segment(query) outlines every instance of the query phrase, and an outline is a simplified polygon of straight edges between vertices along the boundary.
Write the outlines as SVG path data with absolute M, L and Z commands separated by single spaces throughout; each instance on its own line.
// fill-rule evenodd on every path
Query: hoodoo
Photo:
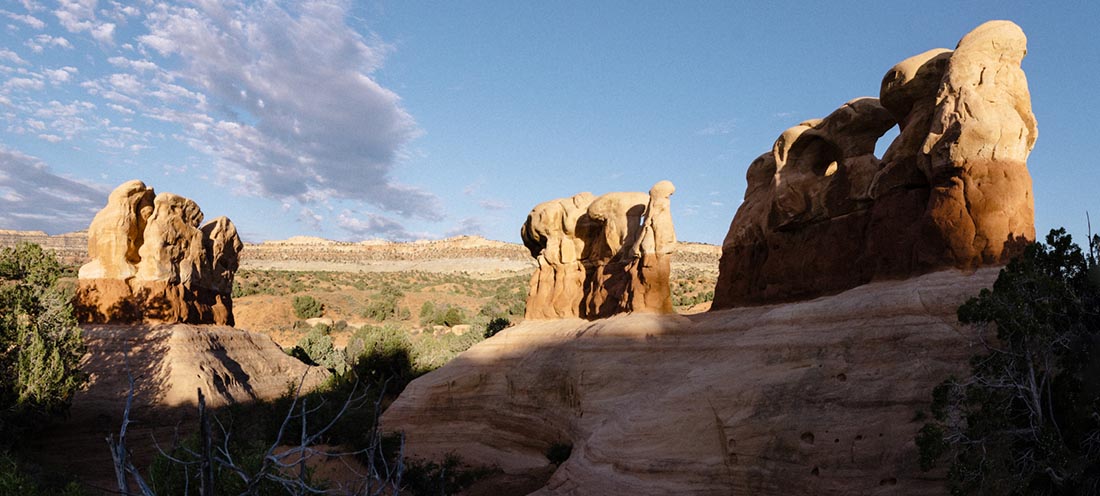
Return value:
M 180 323 L 233 325 L 231 292 L 239 254 L 243 245 L 232 222 L 223 216 L 201 227 L 203 213 L 194 201 L 171 193 L 158 194 L 139 180 L 123 183 L 110 194 L 107 204 L 93 219 L 88 233 L 88 252 L 92 260 L 80 268 L 75 305 L 78 319 L 86 323 Z
M 632 312 L 672 313 L 669 283 L 671 255 L 676 242 L 669 206 L 675 188 L 670 181 L 660 181 L 651 188 L 649 194 L 638 192 L 615 192 L 596 197 L 587 192 L 538 204 L 531 212 L 521 230 L 521 238 L 539 264 L 530 282 L 526 311 L 526 319 L 578 317 L 591 319 Z
M 724 244 L 713 312 L 689 315 L 623 315 L 591 321 L 639 303 L 614 291 L 632 286 L 615 277 L 660 280 L 661 257 L 673 236 L 666 212 L 671 184 L 645 194 L 581 195 L 538 205 L 523 228 L 524 241 L 539 261 L 528 302 L 528 317 L 583 317 L 523 322 L 479 343 L 443 367 L 413 381 L 381 417 L 384 428 L 406 433 L 406 454 L 435 460 L 456 452 L 468 463 L 499 467 L 510 476 L 525 476 L 543 485 L 537 495 L 636 494 L 870 494 L 943 495 L 943 471 L 921 472 L 915 441 L 933 387 L 951 374 L 961 375 L 976 348 L 976 330 L 956 321 L 958 305 L 997 279 L 997 267 L 1034 236 L 1031 185 L 1025 162 L 1037 134 L 1020 61 L 1026 51 L 1024 34 L 1013 23 L 994 20 L 965 35 L 955 51 L 933 50 L 903 61 L 886 73 L 879 98 L 857 98 L 827 116 L 788 129 L 748 170 L 748 188 Z M 874 155 L 876 141 L 896 124 L 901 131 L 881 160 Z M 630 265 L 635 253 L 656 253 L 653 279 L 644 263 Z
M 1032 184 L 1025 163 L 1037 135 L 1026 78 L 1020 66 L 1026 51 L 1026 39 L 1019 27 L 1009 21 L 991 21 L 966 34 L 954 51 L 934 49 L 897 63 L 882 80 L 879 99 L 861 98 L 848 102 L 827 117 L 804 122 L 783 132 L 769 151 L 755 160 L 747 171 L 748 188 L 725 239 L 713 309 L 799 299 L 840 291 L 877 279 L 909 277 L 949 267 L 970 269 L 983 265 L 1003 263 L 1034 237 Z M 875 141 L 897 123 L 901 131 L 880 160 L 874 156 Z

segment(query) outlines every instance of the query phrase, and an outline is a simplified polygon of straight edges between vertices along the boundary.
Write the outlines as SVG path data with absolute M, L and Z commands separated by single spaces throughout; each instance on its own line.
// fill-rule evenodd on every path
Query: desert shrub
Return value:
M 323 314 L 323 305 L 313 297 L 308 295 L 296 296 L 292 299 L 292 304 L 296 316 L 300 319 L 305 319 L 321 317 Z
M 468 323 L 468 319 L 464 310 L 460 307 L 449 304 L 436 305 L 428 301 L 422 305 L 420 315 L 420 321 L 421 325 L 438 325 L 451 327 Z
M 6 248 L 0 252 L 0 444 L 13 444 L 29 432 L 41 427 L 49 420 L 65 413 L 75 392 L 84 384 L 85 376 L 78 369 L 79 361 L 84 352 L 82 336 L 73 314 L 71 288 L 58 282 L 63 268 L 53 255 L 42 250 L 38 245 L 23 243 L 14 248 Z
M 421 306 L 418 316 L 420 321 L 421 325 L 426 325 L 430 323 L 435 313 L 435 305 L 430 301 L 425 301 Z
M 418 460 L 409 460 L 402 480 L 406 491 L 413 495 L 424 495 L 457 494 L 476 481 L 498 471 L 494 469 L 485 467 L 471 467 L 464 464 L 459 456 L 453 453 L 448 453 L 441 462 Z
M 311 365 L 324 367 L 337 374 L 347 372 L 347 358 L 343 350 L 336 348 L 330 335 L 328 326 L 322 326 L 315 327 L 300 340 L 291 352 L 291 355 L 296 357 Z
M 406 320 L 412 316 L 407 308 L 400 307 L 400 302 L 404 295 L 402 291 L 390 284 L 385 284 L 379 293 L 368 303 L 367 307 L 362 314 L 364 317 L 379 321 L 394 320 Z
M 977 327 L 984 349 L 971 358 L 969 378 L 949 378 L 932 390 L 931 421 L 924 425 L 916 438 L 922 469 L 929 470 L 942 461 L 947 465 L 948 484 L 953 494 L 1095 494 L 1100 487 L 1100 354 L 1100 273 L 1094 249 L 1086 256 L 1064 230 L 1052 230 L 1044 243 L 1034 243 L 1001 271 L 991 290 L 985 289 L 958 309 L 959 322 Z M 1100 238 L 1094 238 L 1090 247 L 1095 249 Z
M 36 480 L 28 474 L 27 470 L 9 453 L 0 452 L 0 494 L 5 495 L 36 496 L 81 496 L 87 494 L 76 481 L 60 482 L 57 488 Z
M 502 330 L 510 326 L 511 322 L 507 319 L 503 318 L 496 318 L 489 322 L 485 329 L 485 334 L 484 332 L 486 338 L 494 336 Z

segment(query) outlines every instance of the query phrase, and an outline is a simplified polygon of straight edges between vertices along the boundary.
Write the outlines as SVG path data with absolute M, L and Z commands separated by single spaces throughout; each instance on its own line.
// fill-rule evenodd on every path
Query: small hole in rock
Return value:
M 818 467 L 815 466 L 810 473 L 814 476 L 819 476 L 820 472 Z
M 857 435 L 855 438 L 856 441 L 859 441 L 863 439 L 863 436 L 861 435 Z
M 848 379 L 847 378 L 846 374 L 842 373 L 841 373 L 836 376 L 836 377 L 840 382 L 844 382 Z
M 811 432 L 805 432 L 801 434 L 800 438 L 802 442 L 808 444 L 813 445 L 815 440 L 815 435 Z
M 896 485 L 897 483 L 897 479 L 893 477 L 889 477 L 891 478 L 887 478 L 880 481 L 880 486 L 891 485 Z
M 834 439 L 834 443 L 839 443 L 839 438 L 835 438 L 837 439 Z

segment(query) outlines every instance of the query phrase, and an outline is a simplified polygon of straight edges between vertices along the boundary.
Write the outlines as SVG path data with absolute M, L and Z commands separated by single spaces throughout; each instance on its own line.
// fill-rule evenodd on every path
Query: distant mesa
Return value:
M 1008 21 L 989 21 L 965 36 L 955 50 L 933 49 L 898 63 L 883 77 L 879 98 L 860 98 L 850 101 L 825 118 L 806 121 L 781 133 L 770 151 L 757 158 L 748 168 L 746 193 L 725 239 L 713 309 L 798 299 L 833 293 L 878 279 L 909 277 L 948 267 L 966 269 L 1005 262 L 1035 237 L 1032 188 L 1025 162 L 1038 136 L 1026 79 L 1020 65 L 1026 53 L 1026 37 L 1018 26 Z M 875 142 L 896 124 L 901 131 L 880 160 L 874 156 Z
M 140 180 L 123 183 L 110 194 L 107 204 L 94 218 L 88 232 L 88 256 L 92 260 L 80 268 L 75 305 L 78 320 L 85 323 L 177 323 L 233 325 L 231 293 L 242 244 L 234 224 L 226 217 L 219 217 L 199 228 L 205 215 L 194 201 L 171 193 L 157 194 Z
M 542 203 L 533 208 L 521 230 L 521 239 L 539 264 L 530 282 L 525 318 L 544 319 L 575 317 L 594 319 L 629 312 L 673 313 L 669 283 L 671 255 L 677 243 L 670 212 L 670 197 L 676 189 L 670 181 L 660 181 L 648 192 L 615 192 L 596 197 L 587 192 Z

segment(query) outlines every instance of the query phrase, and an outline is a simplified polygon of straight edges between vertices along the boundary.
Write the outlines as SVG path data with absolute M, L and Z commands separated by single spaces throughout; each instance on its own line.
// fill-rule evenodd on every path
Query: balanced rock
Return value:
M 756 159 L 747 170 L 747 192 L 724 241 L 713 309 L 813 297 L 849 288 L 880 278 L 904 278 L 948 267 L 970 269 L 983 265 L 1004 263 L 1035 237 L 1031 180 L 1025 164 L 1037 136 L 1026 79 L 1020 65 L 1026 51 L 1026 38 L 1018 26 L 1008 21 L 990 21 L 963 37 L 954 51 L 934 49 L 902 61 L 888 71 L 881 84 L 879 99 L 863 98 L 850 101 L 824 119 L 806 121 L 782 133 L 769 152 Z M 875 142 L 896 123 L 901 131 L 880 160 L 874 156 Z
M 669 313 L 672 309 L 669 285 L 670 259 L 676 240 L 669 209 L 669 198 L 675 189 L 670 181 L 661 181 L 652 188 L 649 194 L 637 192 L 617 192 L 595 197 L 588 192 L 539 204 L 531 212 L 521 230 L 521 237 L 539 265 L 530 282 L 525 318 L 532 319 L 576 317 L 594 319 L 630 311 Z
M 107 206 L 97 214 L 89 230 L 89 254 L 93 259 L 80 269 L 75 308 L 79 321 L 91 323 L 156 322 L 233 325 L 231 294 L 234 274 L 243 245 L 232 222 L 223 216 L 200 228 L 204 216 L 198 205 L 192 200 L 170 193 L 157 194 L 140 181 L 130 181 L 120 186 L 110 195 Z

